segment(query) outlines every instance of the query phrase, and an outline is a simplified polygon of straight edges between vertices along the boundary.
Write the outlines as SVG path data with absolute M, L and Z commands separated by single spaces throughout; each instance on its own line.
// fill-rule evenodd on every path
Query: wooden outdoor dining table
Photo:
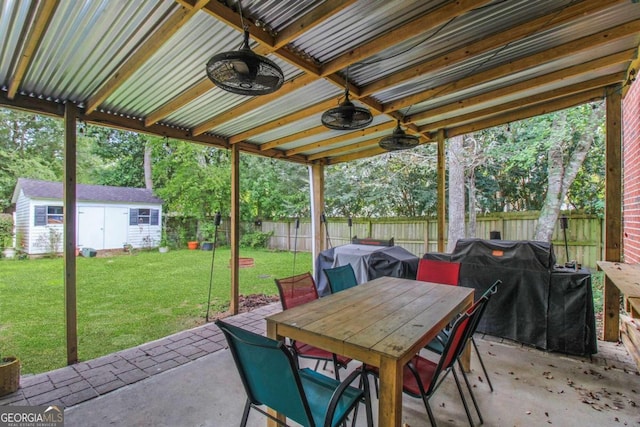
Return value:
M 473 289 L 456 286 L 450 286 L 393 277 L 382 277 L 349 289 L 276 314 L 266 318 L 268 337 L 281 340 L 288 337 L 380 368 L 380 384 L 378 425 L 393 427 L 401 425 L 402 415 L 402 378 L 403 366 L 458 314 L 469 308 L 473 303 Z

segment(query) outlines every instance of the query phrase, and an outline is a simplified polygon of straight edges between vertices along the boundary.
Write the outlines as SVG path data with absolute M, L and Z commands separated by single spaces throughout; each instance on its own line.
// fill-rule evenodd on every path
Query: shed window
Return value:
M 64 210 L 63 206 L 35 206 L 35 212 L 34 225 L 39 226 L 59 224 L 63 224 L 64 218 Z
M 143 225 L 141 224 L 150 225 L 159 225 L 159 209 L 139 208 L 141 209 L 130 209 L 130 225 Z

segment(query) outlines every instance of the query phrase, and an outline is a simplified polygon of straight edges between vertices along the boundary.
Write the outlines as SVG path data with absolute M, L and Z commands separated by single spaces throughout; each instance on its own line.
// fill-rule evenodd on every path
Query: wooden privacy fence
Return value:
M 435 218 L 383 218 L 367 219 L 353 218 L 351 228 L 346 218 L 327 218 L 327 227 L 322 226 L 322 232 L 328 234 L 329 245 L 333 247 L 349 243 L 350 239 L 356 236 L 362 238 L 388 239 L 393 238 L 396 245 L 404 248 L 417 256 L 421 256 L 426 252 L 437 252 L 437 223 Z M 566 213 L 568 220 L 567 237 L 568 259 L 566 255 L 564 235 L 558 220 L 552 239 L 558 264 L 563 264 L 568 260 L 575 260 L 586 267 L 596 269 L 596 261 L 602 260 L 603 242 L 603 220 L 595 215 L 575 214 Z M 511 212 L 477 216 L 475 237 L 485 239 L 491 238 L 490 232 L 495 231 L 500 232 L 501 240 L 532 240 L 539 212 Z M 272 249 L 311 252 L 311 226 L 309 218 L 301 218 L 299 229 L 295 229 L 295 219 L 276 221 L 262 220 L 261 232 L 273 232 L 268 247 Z

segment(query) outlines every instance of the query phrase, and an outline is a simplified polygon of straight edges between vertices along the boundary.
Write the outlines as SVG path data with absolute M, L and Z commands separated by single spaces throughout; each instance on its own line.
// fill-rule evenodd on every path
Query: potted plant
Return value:
M 20 362 L 18 358 L 14 357 L 0 357 L 0 396 L 3 396 L 7 394 L 13 393 L 18 390 L 20 381 Z
M 7 214 L 0 214 L 0 249 L 3 249 L 3 253 L 5 258 L 14 258 L 16 252 L 14 247 L 13 238 L 13 231 L 14 225 L 12 216 Z
M 161 253 L 165 253 L 169 251 L 169 246 L 168 239 L 164 230 L 162 232 L 160 241 L 159 246 L 159 252 Z
M 201 231 L 203 239 L 201 246 L 201 250 L 213 250 L 213 243 L 215 240 L 216 226 L 212 223 L 205 223 L 202 227 Z
M 11 236 L 6 236 L 4 240 L 3 248 L 3 254 L 5 258 L 10 259 L 14 258 L 16 254 L 16 250 L 13 246 L 13 237 Z

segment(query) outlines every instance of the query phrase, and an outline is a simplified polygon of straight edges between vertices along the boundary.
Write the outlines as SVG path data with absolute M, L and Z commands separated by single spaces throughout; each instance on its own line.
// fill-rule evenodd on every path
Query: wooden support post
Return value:
M 437 247 L 439 252 L 444 252 L 445 248 L 445 233 L 446 211 L 446 202 L 445 195 L 446 169 L 445 134 L 443 129 L 440 129 L 437 134 L 437 218 Z
M 606 145 L 605 208 L 605 247 L 604 260 L 617 262 L 621 260 L 621 250 L 622 234 L 621 230 L 622 208 L 621 196 L 622 180 L 622 167 L 621 148 L 622 144 L 621 119 L 622 115 L 621 100 L 621 86 L 607 88 L 608 94 L 606 98 Z M 609 279 L 605 278 L 603 297 L 603 340 L 608 341 L 618 341 L 619 335 L 620 291 Z
M 67 365 L 78 363 L 77 309 L 76 282 L 76 256 L 75 252 L 77 244 L 76 239 L 77 206 L 76 199 L 76 155 L 77 139 L 76 128 L 77 106 L 68 100 L 65 105 L 64 122 L 65 139 L 64 150 L 64 159 L 65 163 L 64 172 L 64 268 L 65 308 Z
M 321 164 L 313 164 L 309 166 L 310 189 L 311 195 L 311 222 L 312 260 L 316 260 L 320 252 L 326 248 L 326 240 L 322 224 L 320 218 L 324 208 L 324 166 Z M 315 270 L 315 262 L 313 261 L 314 268 Z
M 235 315 L 239 313 L 239 269 L 240 213 L 240 174 L 239 169 L 240 153 L 238 144 L 235 144 L 230 147 L 231 153 L 231 217 L 230 224 L 231 228 L 230 232 L 231 236 L 231 253 L 230 257 L 231 271 L 231 289 L 230 312 Z

